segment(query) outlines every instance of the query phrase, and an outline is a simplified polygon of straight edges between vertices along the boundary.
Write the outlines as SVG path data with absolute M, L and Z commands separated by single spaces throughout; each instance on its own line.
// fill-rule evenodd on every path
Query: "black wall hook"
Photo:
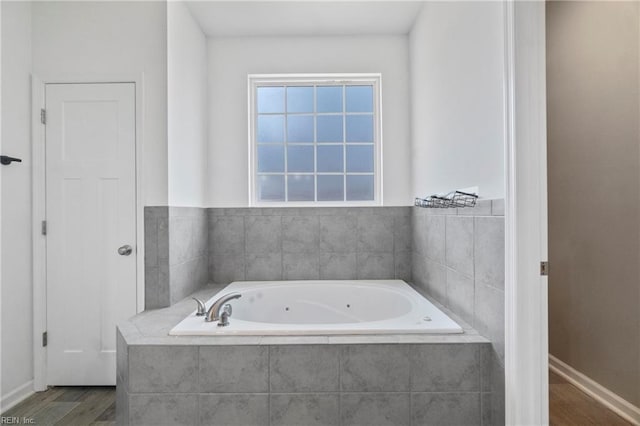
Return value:
M 8 156 L 1 155 L 0 158 L 0 164 L 4 165 L 8 165 L 12 163 L 13 162 L 22 162 L 22 160 L 21 159 Z

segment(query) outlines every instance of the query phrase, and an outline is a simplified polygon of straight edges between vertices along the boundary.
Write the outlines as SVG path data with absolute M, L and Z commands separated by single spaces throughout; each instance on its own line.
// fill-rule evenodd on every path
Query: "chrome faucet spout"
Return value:
M 228 317 L 231 316 L 231 307 L 225 304 L 231 300 L 240 298 L 242 295 L 239 293 L 231 293 L 222 296 L 217 300 L 214 303 L 209 309 L 206 314 L 205 321 L 209 322 L 220 321 L 218 325 L 220 326 L 224 326 L 228 325 Z

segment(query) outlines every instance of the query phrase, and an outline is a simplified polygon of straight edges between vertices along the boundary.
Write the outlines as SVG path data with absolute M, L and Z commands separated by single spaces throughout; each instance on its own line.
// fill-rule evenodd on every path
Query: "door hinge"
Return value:
M 48 335 L 47 331 L 46 331 L 42 333 L 42 346 L 45 347 L 47 346 L 48 342 Z
M 544 261 L 540 262 L 540 275 L 543 276 L 548 276 L 549 274 L 549 265 L 548 261 Z
M 41 234 L 43 235 L 47 235 L 47 221 L 45 220 L 44 219 L 41 223 Z
M 46 111 L 43 107 L 43 109 L 41 109 L 41 122 L 42 124 L 46 124 Z

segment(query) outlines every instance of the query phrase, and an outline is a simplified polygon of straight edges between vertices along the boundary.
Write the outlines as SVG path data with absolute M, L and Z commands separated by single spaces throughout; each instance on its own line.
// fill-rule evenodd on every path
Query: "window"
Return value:
M 249 76 L 250 138 L 250 188 L 252 204 L 271 205 L 371 205 L 380 203 L 381 162 L 380 121 L 380 75 L 365 75 L 283 76 Z

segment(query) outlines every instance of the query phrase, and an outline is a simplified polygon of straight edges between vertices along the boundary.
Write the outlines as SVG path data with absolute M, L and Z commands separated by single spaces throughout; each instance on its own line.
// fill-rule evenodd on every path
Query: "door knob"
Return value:
M 122 255 L 123 256 L 129 256 L 132 252 L 132 247 L 129 245 L 124 245 L 118 248 L 118 254 Z

